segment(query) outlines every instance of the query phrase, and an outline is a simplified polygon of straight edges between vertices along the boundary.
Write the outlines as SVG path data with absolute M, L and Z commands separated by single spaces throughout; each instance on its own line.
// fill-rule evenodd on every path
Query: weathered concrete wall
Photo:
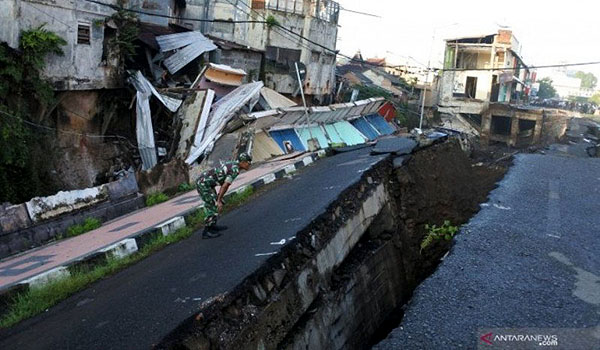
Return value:
M 83 223 L 86 218 L 91 217 L 97 218 L 104 222 L 129 213 L 144 206 L 144 197 L 138 194 L 138 186 L 134 175 L 130 173 L 123 178 L 96 188 L 70 192 L 62 192 L 53 196 L 42 198 L 34 198 L 30 202 L 18 205 L 0 205 L 0 259 L 43 244 L 66 232 L 70 226 Z
M 177 192 L 178 186 L 183 183 L 189 183 L 188 168 L 184 161 L 180 159 L 175 159 L 168 163 L 160 163 L 150 170 L 137 172 L 136 176 L 140 191 L 146 195 L 159 192 L 173 193 Z
M 12 48 L 18 48 L 20 32 L 24 30 L 34 29 L 42 25 L 46 29 L 54 32 L 67 41 L 67 45 L 63 46 L 64 55 L 49 55 L 46 60 L 47 64 L 44 73 L 57 90 L 67 90 L 71 89 L 80 90 L 116 87 L 120 84 L 113 62 L 103 60 L 104 19 L 115 11 L 107 7 L 83 1 L 65 0 L 40 0 L 36 1 L 28 0 L 9 0 L 0 2 L 0 16 L 11 15 L 1 20 L 0 29 L 0 41 L 7 41 Z M 89 44 L 77 44 L 78 24 L 89 25 L 90 31 Z M 113 0 L 107 3 L 117 3 Z
M 107 199 L 108 197 L 107 189 L 103 186 L 100 186 L 81 190 L 67 191 L 61 191 L 54 195 L 46 197 L 36 197 L 25 203 L 31 219 L 35 223 L 56 217 L 66 213 L 70 212 L 94 205 Z

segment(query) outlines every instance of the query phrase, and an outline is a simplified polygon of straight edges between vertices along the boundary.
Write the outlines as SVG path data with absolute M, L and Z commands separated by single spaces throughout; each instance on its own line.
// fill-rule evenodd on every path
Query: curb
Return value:
M 4 314 L 13 299 L 20 293 L 26 292 L 33 287 L 38 287 L 69 276 L 75 271 L 82 269 L 89 269 L 105 263 L 112 258 L 121 259 L 140 250 L 152 240 L 160 235 L 167 236 L 190 223 L 191 218 L 203 205 L 199 205 L 170 218 L 155 226 L 137 232 L 120 241 L 92 252 L 61 265 L 0 289 L 0 315 Z M 224 199 L 228 199 L 233 195 L 242 192 L 250 187 L 255 190 L 286 176 L 290 173 L 313 163 L 317 160 L 326 156 L 324 149 L 304 157 L 300 160 L 277 171 L 265 175 L 245 185 L 226 195 Z

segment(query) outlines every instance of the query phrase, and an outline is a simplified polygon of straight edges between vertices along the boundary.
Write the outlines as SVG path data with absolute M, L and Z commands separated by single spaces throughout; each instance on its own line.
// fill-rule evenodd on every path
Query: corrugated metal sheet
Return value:
M 333 124 L 332 123 L 332 127 L 336 130 L 338 134 L 346 145 L 351 146 L 365 143 L 368 139 L 347 121 L 340 121 Z
M 373 114 L 366 117 L 367 121 L 373 125 L 379 132 L 380 134 L 384 135 L 388 135 L 394 133 L 395 129 L 387 122 L 386 122 L 384 118 L 377 114 Z
M 212 43 L 212 41 L 197 31 L 186 32 L 159 36 L 155 37 L 161 52 L 164 52 L 173 50 L 178 49 L 196 42 L 207 42 Z
M 157 158 L 151 115 L 149 100 L 152 94 L 163 103 L 167 108 L 173 112 L 177 111 L 182 102 L 181 100 L 175 99 L 158 93 L 152 85 L 143 75 L 139 70 L 129 78 L 130 83 L 137 89 L 136 98 L 136 135 L 140 154 L 142 161 L 142 169 L 147 170 L 153 168 L 157 163 Z
M 152 94 L 158 99 L 172 112 L 176 112 L 181 105 L 183 101 L 178 99 L 172 98 L 168 96 L 160 94 L 153 86 L 144 76 L 140 71 L 136 71 L 129 79 L 129 82 L 133 85 L 136 90 L 145 94 Z
M 376 128 L 371 125 L 364 117 L 360 117 L 349 122 L 356 128 L 365 136 L 370 140 L 372 140 L 376 139 L 379 135 L 379 133 Z
M 340 121 L 349 121 L 367 115 L 376 113 L 385 100 L 381 98 L 374 98 L 351 103 L 336 104 L 322 107 L 313 107 L 309 108 L 309 124 L 331 124 Z M 276 129 L 284 129 L 296 126 L 302 126 L 307 124 L 304 109 L 303 107 L 290 107 L 288 108 L 282 108 L 276 111 L 266 112 L 259 112 L 248 115 L 252 119 L 257 119 L 264 115 L 269 115 L 271 119 L 269 127 Z
M 308 140 L 312 137 L 317 139 L 319 143 L 320 148 L 325 148 L 329 146 L 329 141 L 326 136 L 321 126 L 312 126 L 308 128 L 304 127 L 295 128 L 304 145 L 308 145 Z
M 331 142 L 332 143 L 337 144 L 341 143 L 345 143 L 341 135 L 332 124 L 328 124 L 323 126 Z
M 250 111 L 258 101 L 260 90 L 263 86 L 263 82 L 255 82 L 248 84 L 242 85 L 212 105 L 212 109 L 209 115 L 203 137 L 198 146 L 193 148 L 190 152 L 190 156 L 186 160 L 186 164 L 191 164 L 199 157 L 206 152 L 210 152 L 216 140 L 222 136 L 221 132 L 234 115 L 240 111 L 246 105 Z
M 290 142 L 294 148 L 295 151 L 307 151 L 304 145 L 294 129 L 285 129 L 283 130 L 271 131 L 270 134 L 271 136 L 281 149 L 283 152 L 287 153 L 284 142 Z
M 150 93 L 145 93 L 137 90 L 136 97 L 136 134 L 138 145 L 138 147 L 142 161 L 142 170 L 148 170 L 154 167 L 157 163 L 157 157 L 153 130 L 151 118 L 149 101 Z
M 215 50 L 217 47 L 210 41 L 198 41 L 186 46 L 175 53 L 163 61 L 163 63 L 170 73 L 173 74 L 175 73 L 199 56 L 203 53 L 209 51 Z

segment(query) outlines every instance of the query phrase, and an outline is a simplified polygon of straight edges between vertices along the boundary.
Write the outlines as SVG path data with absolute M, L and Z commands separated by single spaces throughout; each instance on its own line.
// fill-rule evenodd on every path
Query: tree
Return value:
M 538 96 L 540 99 L 544 99 L 553 98 L 557 96 L 557 94 L 556 90 L 553 86 L 553 80 L 547 77 L 540 80 L 539 79 L 540 88 L 539 86 Z
M 590 102 L 595 104 L 599 106 L 600 106 L 600 93 L 595 93 L 589 100 Z
M 586 73 L 582 71 L 578 71 L 577 73 L 576 71 L 575 77 L 581 79 L 581 83 L 580 87 L 586 89 L 593 89 L 596 87 L 598 79 L 596 78 L 594 74 L 590 73 Z

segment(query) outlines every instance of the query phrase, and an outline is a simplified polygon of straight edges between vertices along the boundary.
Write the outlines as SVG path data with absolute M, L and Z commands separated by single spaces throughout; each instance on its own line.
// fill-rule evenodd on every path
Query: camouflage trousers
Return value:
M 200 177 L 196 183 L 198 192 L 201 198 L 204 202 L 204 210 L 205 216 L 204 223 L 206 227 L 215 225 L 217 221 L 218 215 L 218 210 L 216 202 L 217 200 L 217 194 L 215 188 L 216 184 L 214 180 L 210 178 L 206 178 Z

